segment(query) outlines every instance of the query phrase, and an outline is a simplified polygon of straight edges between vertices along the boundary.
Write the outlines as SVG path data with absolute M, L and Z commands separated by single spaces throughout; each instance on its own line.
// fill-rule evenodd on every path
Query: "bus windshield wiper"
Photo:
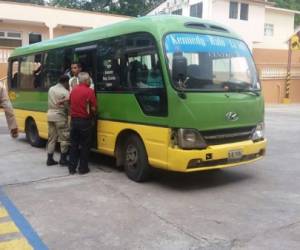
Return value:
M 257 96 L 261 95 L 260 94 L 258 91 L 258 89 L 251 88 L 248 86 L 251 86 L 251 83 L 240 81 L 226 81 L 221 83 L 225 90 L 233 92 L 245 93 L 249 93 L 253 94 Z

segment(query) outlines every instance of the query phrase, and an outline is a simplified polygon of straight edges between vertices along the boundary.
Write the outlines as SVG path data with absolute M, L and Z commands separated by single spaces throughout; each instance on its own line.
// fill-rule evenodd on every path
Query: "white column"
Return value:
M 54 37 L 54 29 L 57 25 L 58 24 L 54 24 L 51 23 L 47 24 L 47 25 L 49 32 L 49 39 L 53 39 Z
M 54 28 L 53 27 L 49 27 L 49 39 L 53 39 L 54 37 Z

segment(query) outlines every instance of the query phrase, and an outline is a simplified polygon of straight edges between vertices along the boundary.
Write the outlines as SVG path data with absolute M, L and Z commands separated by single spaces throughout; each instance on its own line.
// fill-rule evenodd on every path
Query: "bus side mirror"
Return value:
M 187 76 L 187 59 L 182 54 L 182 52 L 176 52 L 178 53 L 174 53 L 172 63 L 172 75 L 173 81 L 177 82 L 182 81 L 180 82 L 184 82 Z

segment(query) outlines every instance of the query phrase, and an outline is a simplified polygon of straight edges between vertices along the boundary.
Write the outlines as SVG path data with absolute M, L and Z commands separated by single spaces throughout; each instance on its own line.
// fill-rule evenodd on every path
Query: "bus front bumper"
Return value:
M 180 172 L 191 172 L 200 171 L 230 167 L 236 166 L 247 163 L 253 162 L 260 159 L 265 155 L 265 151 L 267 142 L 266 140 L 255 142 L 250 140 L 241 142 L 226 144 L 209 146 L 207 149 L 201 150 L 185 150 L 178 148 L 169 148 L 168 153 L 168 170 Z M 236 152 L 242 155 L 238 157 L 232 157 L 232 153 Z

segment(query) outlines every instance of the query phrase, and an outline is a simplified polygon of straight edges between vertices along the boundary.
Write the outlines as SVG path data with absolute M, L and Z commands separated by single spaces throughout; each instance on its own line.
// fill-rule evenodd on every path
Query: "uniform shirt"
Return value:
M 57 84 L 53 86 L 49 89 L 48 96 L 48 114 L 47 112 L 48 121 L 52 122 L 65 121 L 68 119 L 68 102 L 63 102 L 65 103 L 61 104 L 58 103 L 66 99 L 69 99 L 69 92 L 62 84 L 58 83 Z
M 3 108 L 4 110 L 8 126 L 9 129 L 11 130 L 17 128 L 17 125 L 16 120 L 14 114 L 13 108 L 9 99 L 7 91 L 2 82 L 0 80 L 0 108 Z
M 69 87 L 70 93 L 74 87 L 78 85 L 79 85 L 79 81 L 78 77 L 74 76 L 71 78 L 70 78 L 69 83 Z M 91 83 L 90 84 L 90 88 L 93 89 L 94 89 L 94 84 L 92 78 L 90 78 Z
M 74 118 L 82 118 L 86 119 L 91 117 L 91 113 L 90 111 L 92 106 L 95 110 L 96 108 L 96 99 L 94 91 L 85 84 L 81 83 L 73 89 L 70 95 L 70 107 L 71 117 Z

